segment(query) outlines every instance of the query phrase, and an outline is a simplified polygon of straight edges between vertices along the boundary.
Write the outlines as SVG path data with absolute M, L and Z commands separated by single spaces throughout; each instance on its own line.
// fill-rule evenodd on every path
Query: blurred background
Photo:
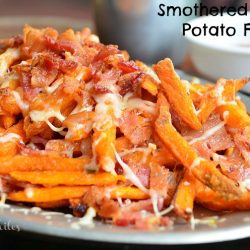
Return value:
M 159 4 L 164 3 L 168 5 L 185 6 L 192 6 L 201 0 L 170 0 L 166 1 L 154 0 L 73 0 L 45 0 L 41 1 L 23 0 L 0 0 L 0 37 L 13 35 L 21 32 L 21 27 L 25 23 L 40 27 L 47 26 L 53 26 L 61 30 L 70 27 L 80 29 L 85 26 L 89 26 L 97 32 L 100 36 L 102 42 L 118 44 L 120 48 L 128 50 L 132 57 L 151 63 L 155 62 L 166 56 L 171 57 L 177 66 L 183 65 L 186 59 L 186 42 L 182 36 L 182 23 L 188 21 L 194 17 L 160 17 L 156 14 L 159 10 Z M 222 5 L 233 6 L 238 6 L 248 1 L 250 6 L 250 0 L 202 0 L 202 2 L 208 6 L 218 6 Z

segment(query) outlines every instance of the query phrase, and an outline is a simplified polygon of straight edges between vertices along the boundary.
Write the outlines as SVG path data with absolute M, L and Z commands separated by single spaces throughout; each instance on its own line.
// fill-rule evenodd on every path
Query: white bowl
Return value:
M 203 33 L 199 36 L 195 36 L 190 32 L 186 33 L 186 37 L 189 42 L 189 52 L 193 63 L 197 70 L 203 75 L 212 80 L 215 80 L 222 77 L 227 78 L 235 78 L 250 77 L 250 31 L 248 31 L 247 36 L 244 36 L 244 23 L 250 23 L 250 11 L 247 16 L 230 16 L 226 15 L 222 17 L 220 16 L 209 16 L 197 18 L 188 23 L 193 27 L 201 27 L 206 23 L 208 27 L 213 26 L 219 26 L 223 23 L 226 27 L 233 26 L 237 30 L 235 36 L 229 37 L 224 35 L 216 37 L 208 34 L 205 37 Z M 250 93 L 250 86 L 246 86 L 244 90 Z

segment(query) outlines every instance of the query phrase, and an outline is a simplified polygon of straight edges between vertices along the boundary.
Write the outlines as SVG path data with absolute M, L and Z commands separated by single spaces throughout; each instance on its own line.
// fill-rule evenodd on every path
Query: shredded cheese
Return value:
M 125 174 L 126 179 L 130 180 L 133 184 L 145 193 L 148 194 L 149 192 L 149 190 L 145 187 L 143 185 L 139 179 L 133 172 L 129 166 L 124 162 L 123 162 L 121 158 L 113 146 L 114 151 L 117 161 L 123 169 L 123 170 Z
M 156 113 L 156 104 L 152 102 L 140 99 L 141 98 L 131 98 L 125 103 L 124 104 L 124 109 L 139 109 L 149 113 L 154 114 Z
M 22 100 L 20 96 L 19 92 L 13 90 L 12 93 L 15 99 L 17 104 L 22 111 L 25 111 L 29 109 L 29 104 Z
M 75 222 L 71 224 L 71 228 L 75 229 L 79 229 L 82 227 L 80 226 L 94 227 L 94 222 L 93 220 L 95 216 L 96 218 L 96 212 L 94 208 L 93 207 L 89 207 L 86 213 L 82 218 L 77 221 L 79 222 Z
M 49 94 L 53 93 L 63 82 L 63 78 L 60 78 L 58 79 L 50 86 L 45 87 L 46 92 Z
M 18 59 L 19 59 L 20 55 L 20 50 L 16 48 L 8 48 L 5 52 L 0 55 L 0 76 L 2 76 L 8 72 L 8 69 L 11 64 Z
M 169 207 L 159 212 L 161 213 L 158 213 L 162 216 L 163 216 L 171 212 L 174 208 L 175 207 L 171 204 Z
M 250 190 L 250 179 L 246 179 L 243 181 L 239 182 L 240 187 L 247 189 L 249 192 Z
M 34 194 L 33 188 L 31 187 L 27 187 L 26 189 L 25 187 L 24 193 L 25 191 L 25 195 L 29 198 L 32 198 Z
M 49 118 L 54 117 L 56 117 L 59 121 L 63 122 L 65 119 L 65 117 L 60 113 L 62 112 L 58 111 L 52 109 L 52 110 L 47 111 L 43 111 L 33 110 L 30 112 L 30 117 L 32 120 L 32 121 L 36 122 L 40 122 L 45 121 L 45 122 L 49 120 Z
M 201 157 L 197 157 L 196 160 L 195 158 L 190 167 L 191 169 L 196 167 L 199 166 L 201 161 L 206 160 Z
M 218 131 L 222 128 L 224 127 L 225 123 L 226 122 L 220 122 L 220 123 L 206 131 L 203 135 L 197 138 L 195 138 L 190 141 L 189 142 L 190 146 L 191 145 L 199 141 L 205 140 L 212 136 L 212 135 Z
M 0 133 L 0 143 L 5 143 L 11 141 L 15 141 L 16 139 L 21 142 L 22 142 L 22 140 L 20 136 L 18 134 L 14 133 L 9 133 L 2 135 Z

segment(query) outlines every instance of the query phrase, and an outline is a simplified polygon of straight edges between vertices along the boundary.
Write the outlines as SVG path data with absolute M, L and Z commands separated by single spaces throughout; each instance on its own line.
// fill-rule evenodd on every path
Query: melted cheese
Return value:
M 0 207 L 4 207 L 7 197 L 7 194 L 2 192 L 1 193 L 0 206 Z
M 103 169 L 107 172 L 111 173 L 113 175 L 117 175 L 115 171 L 115 163 L 110 157 L 106 157 L 105 159 L 104 157 Z
M 0 143 L 5 143 L 10 141 L 14 141 L 18 140 L 18 141 L 22 142 L 22 140 L 20 136 L 18 134 L 14 133 L 6 133 L 8 134 L 0 135 Z
M 216 90 L 217 104 L 217 106 L 228 105 L 237 105 L 237 102 L 235 101 L 227 101 L 223 100 L 224 85 L 223 87 L 223 85 L 219 85 L 215 90 Z
M 47 120 L 46 122 L 47 124 L 50 128 L 52 130 L 56 132 L 60 132 L 63 131 L 64 127 L 60 127 L 60 128 L 55 127 L 52 123 Z
M 16 48 L 8 48 L 5 52 L 0 55 L 0 76 L 2 76 L 9 71 L 8 70 L 8 69 L 12 63 L 18 59 L 19 59 L 20 55 L 20 50 Z
M 201 161 L 206 160 L 200 157 L 198 157 L 195 159 L 194 160 L 191 165 L 190 167 L 191 169 L 199 166 Z
M 123 162 L 121 158 L 113 146 L 114 151 L 117 161 L 123 169 L 123 170 L 125 174 L 126 179 L 128 179 L 130 181 L 137 187 L 142 191 L 145 193 L 149 193 L 149 190 L 145 187 L 143 185 L 139 179 L 133 172 L 129 166 L 124 162 Z
M 57 79 L 51 86 L 45 88 L 46 92 L 49 94 L 53 93 L 63 82 L 63 78 L 61 78 Z
M 196 225 L 202 224 L 200 225 L 207 225 L 211 227 L 216 228 L 218 223 L 225 221 L 225 218 L 219 219 L 219 217 L 217 216 L 207 217 L 200 219 L 194 218 L 194 216 L 192 216 L 190 221 L 191 229 L 194 230 Z
M 151 193 L 153 192 L 151 192 L 150 196 L 151 194 L 151 199 L 153 207 L 153 210 L 156 216 L 160 216 L 159 210 L 158 207 L 158 196 L 156 192 Z
M 130 98 L 132 99 L 128 99 L 128 101 L 124 103 L 124 109 L 137 109 L 153 114 L 157 113 L 156 112 L 156 104 L 152 102 L 140 99 L 141 98 Z
M 78 222 L 75 222 L 71 224 L 71 228 L 75 229 L 79 229 L 82 227 L 80 226 L 94 227 L 94 222 L 93 220 L 95 216 L 96 218 L 96 212 L 94 208 L 90 207 L 89 207 L 86 213 L 83 217 L 78 220 Z
M 244 188 L 250 191 L 250 179 L 246 179 L 243 181 L 239 182 L 240 187 Z
M 171 212 L 174 208 L 175 207 L 171 204 L 169 207 L 161 211 L 160 211 L 159 215 L 160 213 L 160 216 L 163 216 Z
M 113 110 L 113 114 L 115 118 L 119 119 L 121 117 L 122 111 L 122 97 L 118 94 L 110 93 L 106 93 L 108 94 L 97 95 L 99 96 L 94 96 L 95 101 L 97 102 L 96 109 L 97 114 L 103 115 L 108 113 L 110 108 Z
M 27 111 L 29 108 L 29 104 L 22 100 L 20 95 L 19 92 L 15 91 L 12 91 L 12 93 L 15 99 L 17 104 L 22 111 Z
M 215 133 L 219 130 L 224 127 L 225 123 L 226 122 L 220 122 L 220 123 L 206 131 L 203 135 L 197 138 L 195 138 L 190 141 L 189 140 L 189 144 L 191 144 L 191 145 L 199 141 L 205 140 L 212 136 Z
M 49 118 L 54 117 L 56 117 L 59 121 L 63 122 L 65 119 L 65 117 L 59 112 L 61 111 L 57 111 L 52 109 L 53 110 L 46 111 L 42 111 L 32 110 L 30 113 L 30 117 L 32 120 L 32 121 L 36 122 L 40 122 L 45 121 L 45 122 L 49 120 Z
M 29 198 L 32 198 L 34 194 L 33 188 L 29 187 L 27 187 L 26 189 L 25 187 L 24 193 L 25 191 L 25 195 Z

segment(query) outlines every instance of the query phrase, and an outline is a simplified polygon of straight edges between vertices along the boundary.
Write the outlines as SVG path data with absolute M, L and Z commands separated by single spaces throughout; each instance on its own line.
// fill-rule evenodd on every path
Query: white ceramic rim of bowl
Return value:
M 224 51 L 230 53 L 235 53 L 239 54 L 250 55 L 250 48 L 237 46 L 229 44 L 223 44 L 219 42 L 214 43 L 208 42 L 208 39 L 202 39 L 189 33 L 187 33 L 185 37 L 191 42 L 195 44 L 219 51 Z M 192 27 L 196 26 L 201 27 L 203 23 L 209 24 L 213 19 L 213 21 L 217 19 L 219 24 L 222 20 L 226 21 L 230 18 L 244 18 L 248 18 L 248 22 L 250 22 L 250 11 L 248 11 L 246 16 L 237 16 L 239 15 L 234 16 L 230 16 L 225 13 L 223 17 L 219 16 L 210 16 L 212 15 L 200 17 L 193 19 L 192 20 L 188 22 Z

